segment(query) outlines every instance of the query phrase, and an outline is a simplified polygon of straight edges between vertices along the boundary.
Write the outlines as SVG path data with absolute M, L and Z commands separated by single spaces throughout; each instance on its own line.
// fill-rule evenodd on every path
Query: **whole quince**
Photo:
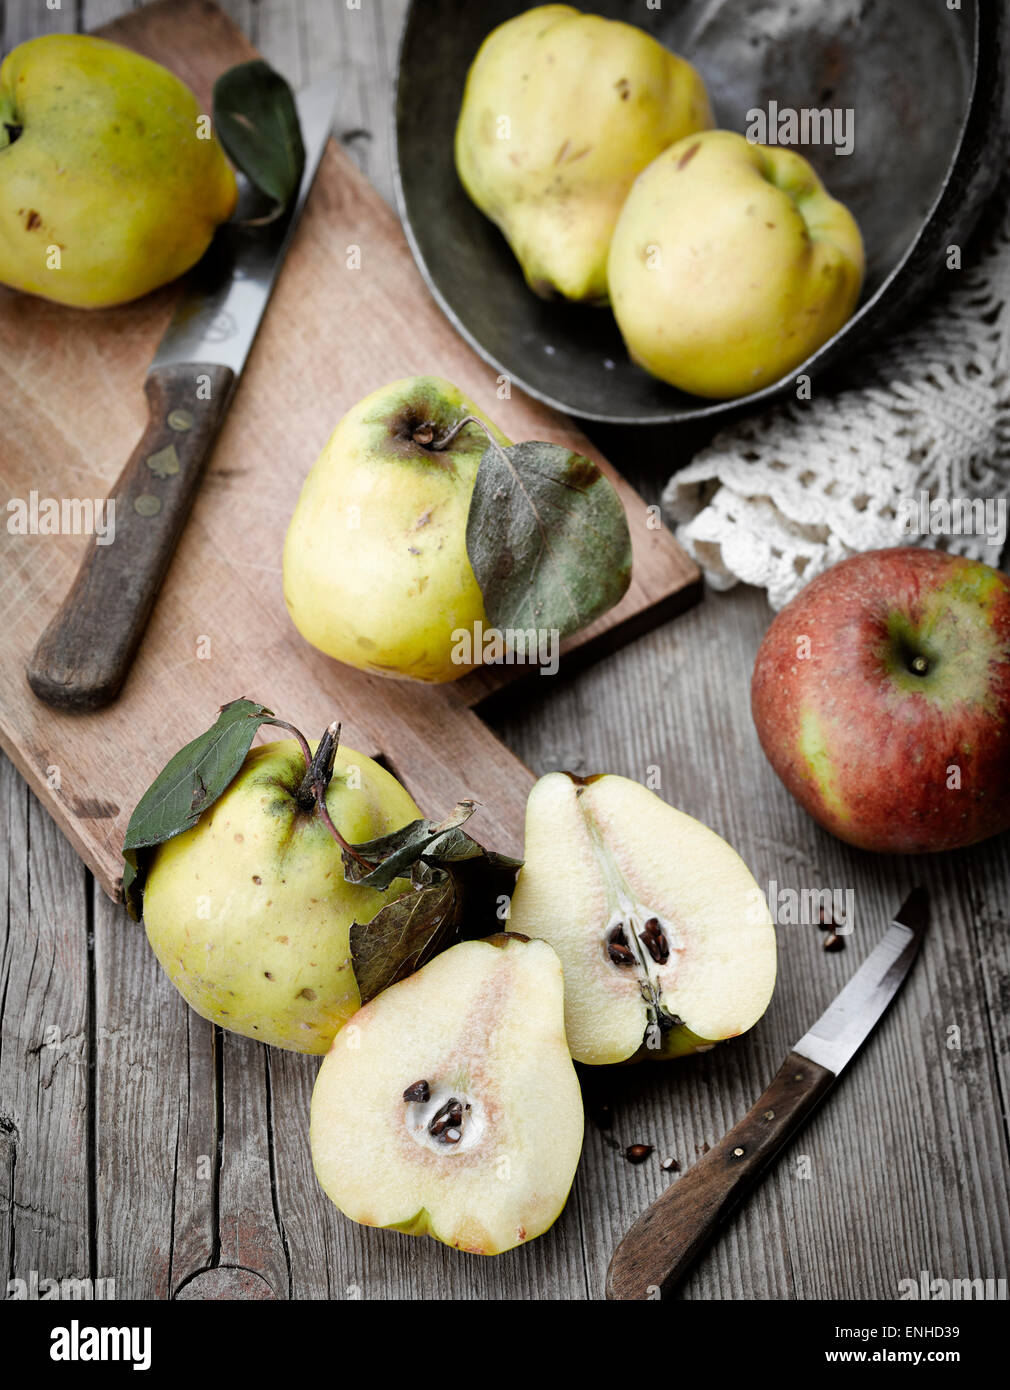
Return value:
M 533 291 L 547 298 L 556 293 L 573 300 L 603 303 L 607 298 L 607 252 L 620 209 L 637 174 L 671 143 L 713 124 L 705 86 L 695 69 L 636 26 L 581 13 L 564 4 L 535 7 L 493 30 L 482 45 L 468 75 L 455 141 L 457 171 L 472 200 L 502 229 Z
M 434 682 L 452 681 L 474 667 L 453 660 L 454 634 L 486 622 L 483 598 L 467 554 L 466 533 L 470 501 L 487 437 L 477 425 L 465 425 L 445 449 L 434 446 L 467 416 L 478 417 L 501 445 L 510 442 L 457 387 L 438 377 L 416 377 L 394 382 L 363 399 L 343 417 L 307 478 L 287 532 L 283 565 L 285 600 L 294 623 L 308 641 L 333 658 L 376 674 Z
M 201 109 L 193 93 L 166 68 L 114 43 L 86 35 L 53 34 L 30 40 L 11 51 L 0 68 L 0 283 L 67 305 L 92 309 L 128 302 L 178 277 L 203 255 L 218 224 L 230 217 L 238 195 L 234 176 L 218 142 L 200 121 Z
M 857 304 L 864 273 L 864 252 L 858 225 L 844 205 L 831 197 L 805 158 L 788 149 L 759 146 L 730 131 L 710 131 L 687 137 L 663 152 L 638 178 L 622 210 L 610 248 L 608 270 L 613 311 L 632 358 L 656 376 L 685 391 L 704 397 L 728 398 L 746 394 L 776 382 L 800 364 L 845 324 Z
M 143 900 L 146 934 L 162 966 L 194 1011 L 220 1026 L 273 1045 L 304 1053 L 323 1053 L 361 1003 L 348 947 L 351 923 L 364 923 L 410 887 L 404 879 L 381 891 L 345 880 L 340 851 L 303 786 L 307 763 L 296 740 L 280 740 L 251 749 L 234 781 L 193 827 L 159 845 L 149 871 Z M 336 755 L 324 802 L 332 822 L 348 843 L 363 843 L 391 833 L 421 816 L 411 797 L 394 777 L 368 757 L 342 745 Z

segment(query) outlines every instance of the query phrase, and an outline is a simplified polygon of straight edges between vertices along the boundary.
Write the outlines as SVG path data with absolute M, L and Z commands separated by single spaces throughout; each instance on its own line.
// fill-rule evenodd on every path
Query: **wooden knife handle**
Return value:
M 229 367 L 184 364 L 152 369 L 147 376 L 148 424 L 114 489 L 114 541 L 103 545 L 93 538 L 68 595 L 40 639 L 28 664 L 28 681 L 36 696 L 52 706 L 74 710 L 94 709 L 113 701 L 123 684 L 191 506 L 199 479 L 224 415 L 235 376 Z
M 833 1073 L 796 1053 L 790 1053 L 773 1082 L 743 1119 L 644 1212 L 615 1251 L 608 1270 L 606 1293 L 609 1300 L 643 1300 L 664 1297 L 670 1293 L 751 1183 L 810 1114 L 836 1079 Z

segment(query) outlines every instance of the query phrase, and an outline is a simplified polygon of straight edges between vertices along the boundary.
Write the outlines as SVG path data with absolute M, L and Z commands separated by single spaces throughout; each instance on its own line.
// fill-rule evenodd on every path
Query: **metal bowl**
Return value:
M 799 372 L 818 374 L 872 340 L 927 291 L 952 244 L 964 245 L 1006 159 L 1006 58 L 1008 15 L 1004 0 L 961 0 L 961 9 L 913 0 L 673 0 L 654 10 L 638 0 L 592 0 L 585 8 L 639 25 L 695 64 L 707 82 L 719 126 L 745 132 L 751 108 L 838 108 L 854 112 L 854 149 L 844 156 L 823 145 L 799 146 L 834 194 L 848 205 L 862 228 L 867 254 L 867 276 L 859 308 L 849 323 L 779 384 L 732 401 L 714 402 L 685 394 L 645 373 L 630 361 L 610 311 L 539 299 L 529 290 L 503 236 L 468 199 L 454 169 L 453 138 L 467 70 L 488 31 L 530 6 L 508 0 L 412 0 L 402 35 L 396 103 L 397 183 L 400 211 L 414 255 L 431 292 L 453 324 L 486 360 L 533 396 L 585 420 L 648 425 L 710 418 L 786 390 Z

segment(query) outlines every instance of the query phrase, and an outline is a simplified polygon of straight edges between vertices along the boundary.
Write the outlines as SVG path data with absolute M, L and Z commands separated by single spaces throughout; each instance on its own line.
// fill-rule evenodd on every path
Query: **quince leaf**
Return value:
M 478 810 L 478 803 L 467 799 L 457 804 L 450 816 L 441 822 L 419 819 L 386 836 L 353 846 L 354 855 L 343 852 L 344 876 L 346 880 L 380 890 L 386 890 L 395 879 L 406 876 L 419 864 L 446 869 L 458 868 L 465 860 L 477 860 L 489 867 L 509 871 L 514 875 L 523 861 L 488 850 L 460 828 Z
M 418 819 L 383 837 L 354 846 L 358 860 L 345 852 L 343 856 L 344 876 L 347 880 L 380 890 L 386 890 L 395 879 L 401 877 L 445 835 L 462 825 L 478 809 L 474 801 L 465 801 L 458 804 L 446 820 L 439 823 L 423 819 Z M 367 869 L 361 860 L 366 860 L 371 867 Z
M 294 198 L 300 185 L 305 163 L 305 153 L 297 110 L 290 86 L 282 76 L 260 59 L 233 66 L 218 78 L 213 88 L 213 121 L 215 130 L 229 158 L 256 188 L 276 204 L 274 216 L 284 211 Z
M 354 854 L 343 853 L 345 879 L 381 890 L 389 888 L 396 879 L 409 878 L 411 887 L 364 924 L 354 923 L 350 931 L 350 953 L 362 1003 L 416 970 L 459 938 L 484 936 L 501 929 L 500 905 L 510 898 L 521 861 L 484 848 L 461 828 L 478 807 L 474 801 L 464 801 L 442 822 L 419 819 L 389 835 L 353 847 Z
M 483 597 L 490 624 L 498 630 L 557 630 L 562 638 L 580 630 L 614 606 L 629 588 L 632 563 L 632 546 L 626 515 L 616 490 L 593 461 L 556 444 L 530 441 L 506 447 L 493 440 L 481 458 L 468 515 L 466 541 L 468 556 Z
M 390 985 L 413 973 L 441 950 L 451 944 L 459 926 L 461 906 L 460 896 L 452 876 L 440 871 L 426 884 L 417 886 L 381 909 L 367 924 L 353 923 L 349 935 L 352 964 L 362 1003 L 366 1003 Z
M 124 841 L 123 894 L 128 913 L 137 921 L 141 917 L 143 885 L 151 849 L 195 825 L 204 811 L 222 795 L 240 770 L 258 727 L 272 721 L 273 711 L 249 700 L 239 699 L 223 706 L 214 725 L 175 754 L 141 798 L 131 817 Z

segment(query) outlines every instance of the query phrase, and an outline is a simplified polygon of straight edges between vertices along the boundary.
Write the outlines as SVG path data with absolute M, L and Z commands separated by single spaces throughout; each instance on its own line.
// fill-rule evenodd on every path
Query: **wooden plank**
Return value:
M 364 4 L 358 9 L 342 4 L 309 7 L 311 38 L 306 45 L 306 80 L 310 81 L 328 72 L 337 73 L 340 89 L 334 132 L 351 157 L 390 206 L 396 206 L 393 177 L 395 136 L 391 119 L 399 37 L 409 0 L 383 0 L 382 4 Z M 304 10 L 300 14 L 303 25 L 307 17 Z
M 116 1278 L 120 1296 L 169 1299 L 190 1277 L 213 1262 L 217 1246 L 218 1094 L 213 1027 L 193 1013 L 166 980 L 147 942 L 143 927 L 129 921 L 121 908 L 96 891 L 95 911 L 96 1127 L 96 1264 Z
M 250 16 L 251 24 L 248 33 L 254 47 L 270 53 L 270 62 L 296 89 L 306 84 L 308 36 L 304 25 L 305 15 L 303 7 L 298 0 L 258 0 Z
M 460 765 L 467 790 L 488 806 L 487 831 L 514 847 L 521 835 L 520 797 L 507 792 L 523 784 L 523 770 L 465 708 L 481 690 L 421 687 L 359 675 L 317 655 L 295 632 L 284 609 L 279 572 L 284 531 L 306 472 L 340 415 L 377 384 L 434 370 L 454 380 L 493 415 L 512 438 L 541 437 L 594 453 L 572 424 L 516 394 L 499 402 L 495 377 L 450 328 L 423 288 L 394 214 L 332 141 L 281 280 L 125 692 L 112 708 L 86 717 L 56 714 L 33 699 L 22 677 L 27 656 L 70 582 L 81 550 L 81 538 L 0 534 L 0 606 L 7 624 L 7 658 L 0 672 L 0 740 L 109 893 L 117 887 L 120 842 L 131 809 L 159 767 L 228 699 L 250 694 L 312 732 L 339 715 L 349 745 L 369 753 L 381 748 L 402 769 L 419 804 L 433 815 L 457 799 L 444 763 Z M 175 300 L 171 288 L 121 309 L 83 314 L 10 293 L 0 300 L 0 387 L 5 397 L 4 483 L 9 497 L 104 496 L 144 422 L 141 379 Z M 210 0 L 163 0 L 128 14 L 104 32 L 160 59 L 185 76 L 206 104 L 214 76 L 253 50 Z M 623 604 L 585 634 L 587 644 L 661 609 L 670 595 L 696 596 L 698 573 L 666 532 L 651 532 L 642 500 L 617 478 L 635 537 L 635 578 Z M 75 774 L 71 795 L 52 797 L 41 771 L 56 744 Z M 347 269 L 349 245 L 362 247 L 362 268 Z M 420 748 L 415 731 L 422 726 L 435 742 Z
M 271 1104 L 269 1076 L 273 1064 L 269 1049 L 248 1039 L 230 1035 L 223 1040 L 223 1105 L 222 1164 L 219 1204 L 221 1265 L 255 1272 L 276 1298 L 288 1298 L 289 1283 L 282 1221 L 273 1201 L 274 1179 L 271 1145 L 274 1124 L 292 1121 L 285 1115 L 274 1116 Z M 305 1115 L 298 1115 L 296 1122 L 304 1128 Z
M 37 0 L 5 0 L 2 13 L 3 27 L 3 48 L 4 54 L 19 43 L 44 34 L 72 32 L 78 27 L 76 20 L 76 5 L 69 0 L 60 0 L 57 7 L 51 9 L 47 3 L 40 4 Z M 121 4 L 120 10 L 127 7 Z
M 0 883 L 4 897 L 0 946 L 0 1226 L 5 1230 L 0 1249 L 7 1251 L 3 1278 L 21 1280 L 28 1297 L 53 1288 L 41 1281 L 78 1281 L 91 1277 L 90 1223 L 92 1210 L 89 1171 L 92 1135 L 89 1126 L 88 937 L 85 873 L 50 820 L 4 758 L 0 760 L 0 816 L 6 829 Z

